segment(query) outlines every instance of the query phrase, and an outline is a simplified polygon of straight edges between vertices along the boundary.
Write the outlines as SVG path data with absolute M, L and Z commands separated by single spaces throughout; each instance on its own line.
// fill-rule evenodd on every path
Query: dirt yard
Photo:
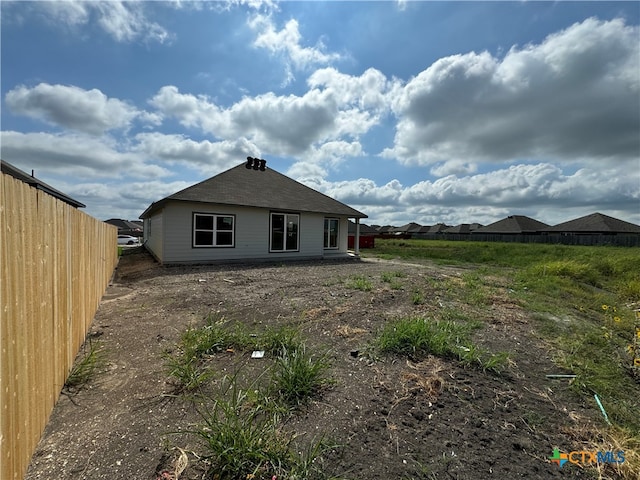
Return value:
M 495 283 L 481 315 L 485 326 L 474 334 L 475 342 L 492 351 L 509 351 L 511 365 L 500 375 L 439 358 L 368 357 L 362 353 L 385 322 L 412 314 L 435 318 L 443 308 L 469 310 L 454 288 L 464 270 L 369 259 L 361 261 L 161 268 L 145 252 L 122 256 L 112 285 L 108 288 L 91 327 L 90 339 L 100 343 L 107 365 L 82 389 L 62 393 L 30 466 L 26 479 L 157 480 L 172 479 L 179 446 L 187 455 L 189 465 L 178 477 L 182 479 L 201 479 L 204 471 L 196 456 L 203 452 L 195 437 L 182 433 L 199 420 L 190 400 L 172 394 L 162 354 L 175 348 L 184 329 L 202 324 L 212 312 L 260 332 L 267 325 L 288 324 L 298 326 L 310 348 L 329 352 L 332 386 L 287 422 L 286 427 L 302 438 L 324 435 L 339 445 L 326 460 L 327 478 L 374 479 L 426 478 L 433 479 L 597 478 L 592 468 L 559 467 L 548 460 L 555 447 L 566 452 L 579 448 L 578 436 L 588 430 L 589 422 L 602 422 L 594 405 L 582 402 L 571 392 L 567 380 L 549 380 L 544 375 L 558 372 L 547 349 L 534 334 L 533 322 L 511 297 L 510 286 Z M 251 359 L 248 351 L 220 353 L 211 361 L 221 374 L 244 364 L 250 368 L 269 359 Z M 348 287 L 346 280 L 355 275 L 365 276 L 374 287 L 369 292 Z M 382 280 L 384 272 L 400 272 L 394 285 Z M 417 290 L 422 294 L 423 302 L 411 301 Z

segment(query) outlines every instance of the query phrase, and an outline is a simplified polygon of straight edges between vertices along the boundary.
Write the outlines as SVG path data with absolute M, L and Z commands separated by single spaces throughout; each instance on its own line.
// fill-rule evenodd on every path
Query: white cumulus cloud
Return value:
M 21 85 L 7 92 L 5 99 L 6 104 L 14 114 L 24 115 L 33 118 L 61 127 L 92 134 L 100 134 L 109 130 L 127 128 L 136 117 L 156 124 L 158 119 L 143 112 L 121 100 L 108 97 L 98 89 L 85 90 L 75 86 L 55 85 L 41 83 L 32 88 Z
M 627 26 L 622 19 L 603 21 L 591 18 L 547 37 L 540 45 L 528 45 L 522 48 L 513 47 L 502 59 L 485 52 L 451 56 L 440 59 L 407 83 L 395 96 L 392 108 L 398 119 L 394 146 L 386 149 L 382 154 L 408 164 L 428 164 L 452 162 L 507 161 L 553 157 L 566 161 L 592 159 L 635 159 L 640 148 L 640 110 L 637 105 L 640 92 L 640 47 L 638 26 Z

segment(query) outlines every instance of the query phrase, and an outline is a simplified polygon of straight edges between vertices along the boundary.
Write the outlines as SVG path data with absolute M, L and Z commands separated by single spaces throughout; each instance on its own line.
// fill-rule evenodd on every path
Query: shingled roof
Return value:
M 468 234 L 473 231 L 483 226 L 478 223 L 468 224 L 464 223 L 446 229 L 442 232 L 449 234 Z
M 623 221 L 597 212 L 595 213 L 549 227 L 546 231 L 553 232 L 578 233 L 640 233 L 640 226 L 629 222 Z
M 270 168 L 265 168 L 264 171 L 246 167 L 244 163 L 158 201 L 153 203 L 141 214 L 140 218 L 146 218 L 169 201 L 182 201 L 221 204 L 265 208 L 277 210 L 287 210 L 338 215 L 345 215 L 352 218 L 368 218 L 364 214 L 336 200 L 298 182 Z
M 9 175 L 17 179 L 62 201 L 76 208 L 84 208 L 86 205 L 74 199 L 37 178 L 32 175 L 30 175 L 9 163 L 3 160 L 0 160 L 0 168 L 2 173 Z
M 545 231 L 549 228 L 549 225 L 526 216 L 516 215 L 512 215 L 484 227 L 477 228 L 472 233 L 488 233 L 511 234 L 534 233 Z

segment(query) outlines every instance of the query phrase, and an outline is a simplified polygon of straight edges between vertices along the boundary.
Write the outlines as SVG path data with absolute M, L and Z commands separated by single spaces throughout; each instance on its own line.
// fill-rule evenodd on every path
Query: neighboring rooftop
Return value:
M 360 224 L 360 235 L 375 235 L 380 233 L 374 228 L 368 225 L 361 223 Z M 356 225 L 354 221 L 349 220 L 348 227 L 348 233 L 351 234 L 355 234 Z
M 597 212 L 576 219 L 561 223 L 552 227 L 547 228 L 545 231 L 552 232 L 578 233 L 640 233 L 640 226 L 632 223 L 621 220 Z
M 444 230 L 443 233 L 452 234 L 467 234 L 483 226 L 478 223 L 468 224 L 465 223 L 450 227 Z
M 104 222 L 113 225 L 117 227 L 119 231 L 142 231 L 142 226 L 138 223 L 121 219 L 109 219 Z
M 512 215 L 484 227 L 480 227 L 471 233 L 488 233 L 511 234 L 536 233 L 548 229 L 549 225 L 526 216 L 518 215 Z
M 4 160 L 0 160 L 1 169 L 2 173 L 9 175 L 19 180 L 60 200 L 76 208 L 83 208 L 87 206 L 72 198 L 44 182 L 12 165 Z

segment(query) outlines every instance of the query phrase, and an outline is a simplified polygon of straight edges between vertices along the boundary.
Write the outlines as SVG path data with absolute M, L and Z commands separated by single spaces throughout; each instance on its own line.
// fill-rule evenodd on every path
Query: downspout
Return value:
M 355 231 L 354 248 L 354 252 L 356 256 L 359 256 L 359 246 L 360 228 L 359 217 L 355 217 Z

